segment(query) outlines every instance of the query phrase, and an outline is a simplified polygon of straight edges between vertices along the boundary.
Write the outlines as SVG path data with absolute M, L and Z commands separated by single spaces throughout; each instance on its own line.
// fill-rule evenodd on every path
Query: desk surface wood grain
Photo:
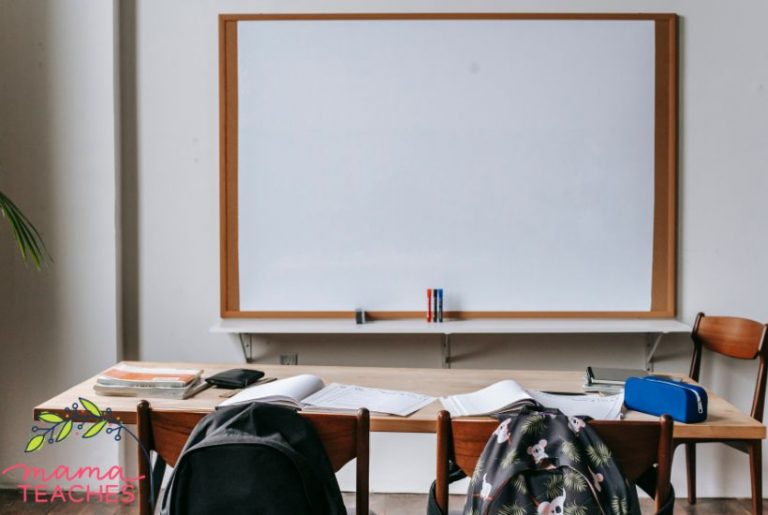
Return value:
M 305 373 L 318 375 L 327 383 L 334 382 L 415 392 L 437 397 L 474 391 L 503 379 L 514 379 L 527 388 L 552 391 L 580 392 L 583 379 L 583 372 L 569 371 L 541 371 L 397 368 L 320 366 L 290 366 L 259 364 L 226 364 L 166 362 L 126 362 L 143 366 L 193 368 L 202 368 L 204 377 L 231 368 L 251 368 L 263 370 L 267 377 L 283 378 Z M 765 426 L 709 390 L 709 414 L 706 422 L 695 424 L 675 423 L 674 438 L 706 439 L 712 438 L 763 439 L 766 435 Z M 93 389 L 95 376 L 34 407 L 35 418 L 43 411 L 60 413 L 81 397 L 87 398 L 103 408 L 109 407 L 123 422 L 131 424 L 136 422 L 136 407 L 140 399 L 133 397 L 109 397 L 97 395 Z M 371 430 L 382 432 L 407 432 L 434 433 L 437 414 L 443 407 L 437 400 L 408 417 L 401 417 L 371 414 Z M 220 396 L 225 390 L 209 388 L 186 400 L 148 399 L 154 409 L 202 413 L 210 412 L 223 400 Z M 629 420 L 655 420 L 652 416 L 630 411 L 625 417 Z

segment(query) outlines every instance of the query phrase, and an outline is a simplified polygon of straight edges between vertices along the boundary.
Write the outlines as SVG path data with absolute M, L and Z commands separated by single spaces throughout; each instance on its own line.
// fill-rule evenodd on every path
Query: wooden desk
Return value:
M 503 379 L 514 379 L 525 387 L 544 390 L 581 392 L 584 372 L 445 369 L 303 366 L 182 363 L 170 363 L 132 362 L 144 366 L 167 366 L 204 369 L 204 376 L 231 368 L 257 368 L 264 371 L 268 377 L 283 378 L 302 373 L 311 373 L 320 376 L 327 383 L 334 382 L 412 391 L 437 397 L 474 391 Z M 714 438 L 765 439 L 766 427 L 709 391 L 709 415 L 706 422 L 697 424 L 675 423 L 674 438 L 705 439 Z M 93 391 L 94 377 L 75 386 L 35 407 L 34 414 L 36 419 L 42 411 L 61 413 L 81 396 L 91 400 L 103 409 L 108 408 L 125 423 L 132 424 L 136 422 L 136 407 L 140 399 L 131 397 L 111 397 L 99 396 Z M 443 407 L 438 400 L 408 417 L 371 415 L 371 431 L 386 432 L 434 433 L 437 414 Z M 199 413 L 211 412 L 223 399 L 219 397 L 223 390 L 208 389 L 187 400 L 149 399 L 154 409 Z M 628 420 L 652 420 L 656 417 L 630 411 L 627 415 Z

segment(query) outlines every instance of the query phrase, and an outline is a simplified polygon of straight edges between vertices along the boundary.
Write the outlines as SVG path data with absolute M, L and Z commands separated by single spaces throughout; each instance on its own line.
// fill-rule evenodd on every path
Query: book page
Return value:
M 624 398 L 623 393 L 609 396 L 591 395 L 567 395 L 551 394 L 532 390 L 528 392 L 534 399 L 546 408 L 555 408 L 560 410 L 564 414 L 568 416 L 588 416 L 597 420 L 616 420 L 622 417 L 623 400 Z
M 333 383 L 311 396 L 302 400 L 307 407 L 337 410 L 355 410 L 363 407 L 373 412 L 383 413 L 401 416 L 407 416 L 434 401 L 433 397 L 405 391 L 379 389 Z
M 510 379 L 501 381 L 475 392 L 439 398 L 452 417 L 463 416 L 487 415 L 499 412 L 518 402 L 531 400 L 531 396 L 515 381 Z
M 324 384 L 319 377 L 309 374 L 303 374 L 269 383 L 249 387 L 221 403 L 217 407 L 221 407 L 254 401 L 274 402 L 301 407 L 301 400 L 322 389 Z

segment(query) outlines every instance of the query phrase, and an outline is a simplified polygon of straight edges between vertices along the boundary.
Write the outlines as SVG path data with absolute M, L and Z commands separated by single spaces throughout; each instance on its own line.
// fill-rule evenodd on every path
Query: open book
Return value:
M 378 389 L 352 385 L 345 385 L 334 383 L 326 386 L 319 377 L 309 374 L 304 374 L 268 383 L 249 387 L 221 403 L 219 407 L 258 401 L 284 405 L 308 411 L 353 411 L 363 407 L 370 411 L 401 416 L 407 416 L 434 401 L 434 397 L 403 391 Z
M 517 412 L 525 406 L 538 406 L 558 409 L 566 415 L 571 416 L 588 416 L 594 419 L 617 419 L 621 418 L 623 404 L 623 394 L 604 396 L 577 394 L 572 395 L 554 394 L 524 389 L 515 380 L 502 380 L 478 391 L 469 393 L 439 398 L 445 408 L 449 411 L 452 417 L 469 416 L 482 416 L 496 414 Z

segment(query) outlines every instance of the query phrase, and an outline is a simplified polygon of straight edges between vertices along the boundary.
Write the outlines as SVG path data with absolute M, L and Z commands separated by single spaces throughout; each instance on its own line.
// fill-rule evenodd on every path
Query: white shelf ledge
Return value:
M 351 319 L 223 319 L 216 322 L 210 330 L 213 333 L 240 334 L 537 334 L 582 333 L 586 334 L 609 333 L 652 333 L 656 334 L 679 333 L 690 333 L 691 326 L 673 319 L 477 319 L 428 323 L 424 320 L 412 319 L 376 321 L 358 325 Z

